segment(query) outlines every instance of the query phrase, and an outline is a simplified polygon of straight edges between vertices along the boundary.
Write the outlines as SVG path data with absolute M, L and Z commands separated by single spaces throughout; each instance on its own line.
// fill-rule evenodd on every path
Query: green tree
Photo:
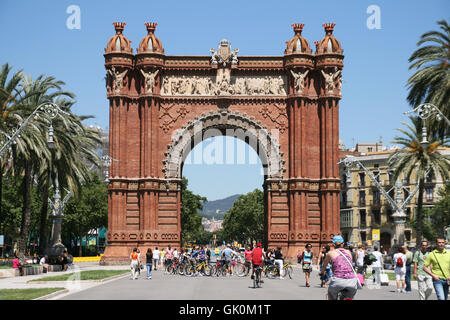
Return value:
M 187 189 L 188 184 L 188 180 L 183 176 L 182 183 L 182 207 L 181 218 L 182 236 L 183 242 L 197 242 L 201 239 L 204 229 L 201 223 L 202 218 L 199 213 L 203 208 L 202 202 L 207 201 L 206 197 L 195 194 Z
M 104 227 L 107 225 L 108 212 L 108 204 L 107 187 L 104 182 L 102 182 L 98 175 L 94 175 L 91 180 L 85 182 L 82 187 L 79 196 L 71 198 L 67 203 L 64 210 L 63 227 L 63 232 L 68 238 L 72 239 L 75 237 L 80 240 L 79 256 L 82 256 L 82 245 L 81 247 L 82 238 L 88 235 L 91 230 Z
M 264 192 L 256 188 L 255 190 L 239 197 L 225 216 L 223 224 L 223 235 L 228 242 L 230 239 L 239 241 L 241 243 L 245 243 L 253 240 L 262 242 L 264 235 L 264 216 L 265 212 L 264 207 Z
M 403 147 L 392 153 L 388 160 L 390 165 L 394 168 L 393 180 L 396 181 L 402 173 L 407 180 L 411 177 L 413 171 L 416 170 L 416 177 L 419 184 L 417 205 L 416 242 L 418 248 L 422 239 L 423 229 L 423 196 L 426 176 L 426 172 L 430 170 L 429 174 L 436 176 L 438 172 L 444 181 L 449 178 L 450 161 L 449 157 L 440 153 L 438 147 L 448 147 L 448 139 L 441 139 L 436 136 L 432 136 L 426 149 L 421 145 L 422 135 L 422 127 L 423 123 L 419 117 L 410 117 L 412 124 L 403 123 L 410 131 L 398 129 L 405 137 L 396 136 L 393 142 Z
M 449 108 L 450 94 L 450 27 L 447 21 L 442 20 L 437 23 L 442 31 L 430 31 L 423 34 L 417 45 L 428 44 L 416 50 L 409 58 L 410 65 L 409 69 L 416 69 L 415 73 L 410 77 L 407 84 L 410 90 L 407 98 L 410 104 L 414 107 L 426 102 L 434 105 L 439 108 L 446 117 L 450 119 L 450 108 Z M 448 132 L 448 127 L 444 120 L 436 126 L 439 130 L 441 136 Z

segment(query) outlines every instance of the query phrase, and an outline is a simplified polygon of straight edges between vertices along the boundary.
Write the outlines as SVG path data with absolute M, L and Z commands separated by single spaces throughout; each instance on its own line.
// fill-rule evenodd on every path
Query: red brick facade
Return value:
M 196 125 L 204 129 L 216 129 L 224 135 L 227 129 L 242 129 L 249 139 L 255 138 L 258 143 L 258 152 L 265 167 L 266 223 L 266 243 L 269 247 L 282 246 L 286 256 L 292 257 L 310 241 L 316 253 L 321 243 L 328 243 L 339 231 L 339 194 L 340 186 L 338 162 L 340 75 L 343 65 L 343 52 L 338 41 L 332 35 L 334 24 L 324 24 L 326 34 L 322 42 L 316 42 L 316 53 L 312 53 L 308 41 L 301 36 L 303 25 L 293 24 L 295 35 L 288 43 L 283 56 L 237 56 L 224 39 L 212 56 L 166 56 L 161 42 L 154 34 L 156 23 L 146 23 L 148 35 L 142 39 L 135 55 L 123 33 L 125 23 L 115 23 L 116 33 L 109 41 L 105 53 L 105 66 L 108 72 L 107 87 L 110 104 L 110 156 L 115 159 L 110 167 L 109 208 L 107 243 L 103 263 L 116 263 L 127 261 L 132 248 L 137 247 L 144 253 L 148 247 L 165 247 L 169 244 L 179 248 L 181 241 L 181 197 L 180 184 L 183 161 L 191 147 L 202 140 L 202 131 L 196 133 Z M 266 132 L 271 132 L 264 140 L 251 132 Z

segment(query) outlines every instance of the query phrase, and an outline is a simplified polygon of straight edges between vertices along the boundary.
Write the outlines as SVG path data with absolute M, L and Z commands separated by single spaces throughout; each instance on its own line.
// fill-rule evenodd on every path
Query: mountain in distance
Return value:
M 203 209 L 198 213 L 202 216 L 210 220 L 214 217 L 215 220 L 223 220 L 226 213 L 232 208 L 235 201 L 239 198 L 240 194 L 236 194 L 223 199 L 220 199 L 212 201 L 204 202 L 203 205 Z M 217 214 L 217 210 L 220 210 Z

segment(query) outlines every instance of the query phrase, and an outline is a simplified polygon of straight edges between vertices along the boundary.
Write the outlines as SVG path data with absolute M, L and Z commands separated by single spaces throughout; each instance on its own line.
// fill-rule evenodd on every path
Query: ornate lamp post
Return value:
M 111 165 L 113 160 L 117 162 L 120 161 L 113 158 L 108 155 L 103 155 L 102 158 L 103 166 L 106 168 L 104 172 L 105 174 L 105 183 L 109 184 L 109 168 Z
M 410 201 L 412 197 L 416 194 L 419 188 L 418 183 L 415 188 L 402 203 L 402 189 L 405 189 L 404 185 L 398 180 L 391 189 L 387 191 L 383 188 L 374 175 L 357 159 L 353 156 L 349 156 L 338 163 L 338 165 L 342 163 L 345 167 L 349 168 L 355 165 L 365 171 L 366 174 L 368 175 L 372 182 L 386 199 L 392 208 L 394 212 L 392 216 L 394 220 L 395 230 L 395 239 L 398 245 L 403 245 L 404 241 L 404 232 L 407 215 L 405 214 L 405 210 L 406 206 Z M 395 201 L 388 193 L 395 188 L 396 190 Z M 349 170 L 347 176 L 347 183 L 352 182 L 349 178 Z

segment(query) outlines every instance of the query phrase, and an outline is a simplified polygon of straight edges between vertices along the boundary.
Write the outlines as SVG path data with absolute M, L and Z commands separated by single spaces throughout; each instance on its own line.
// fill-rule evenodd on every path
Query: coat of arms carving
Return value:
M 219 43 L 219 46 L 217 51 L 213 48 L 210 50 L 212 54 L 211 63 L 216 64 L 221 64 L 225 66 L 230 63 L 234 65 L 236 65 L 238 62 L 237 56 L 236 56 L 239 51 L 238 49 L 234 49 L 233 52 L 231 48 L 231 44 L 228 40 L 224 39 Z

